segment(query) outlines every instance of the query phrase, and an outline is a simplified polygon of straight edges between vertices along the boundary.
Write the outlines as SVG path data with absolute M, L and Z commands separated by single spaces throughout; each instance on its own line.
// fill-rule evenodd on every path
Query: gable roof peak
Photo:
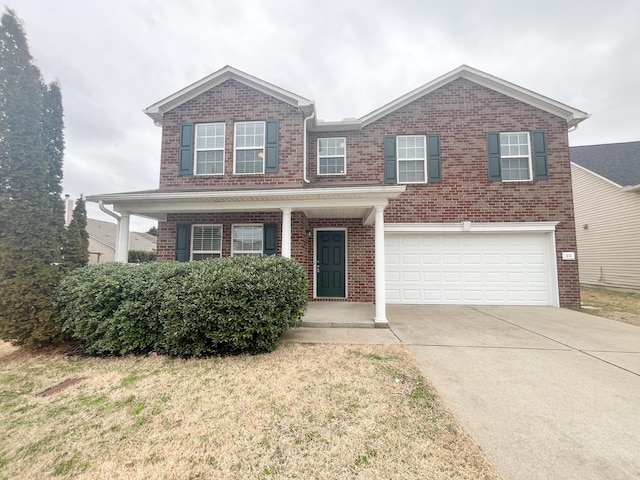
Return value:
M 565 119 L 569 128 L 577 127 L 578 123 L 588 118 L 589 114 L 529 90 L 464 64 L 455 69 L 415 89 L 365 116 L 360 119 L 362 127 L 377 120 L 427 94 L 459 78 L 463 78 L 480 85 L 508 96 Z
M 220 69 L 146 108 L 143 112 L 153 119 L 156 125 L 161 126 L 164 114 L 214 87 L 232 79 L 303 110 L 307 115 L 314 111 L 315 107 L 312 101 L 242 71 L 230 65 L 226 65 Z

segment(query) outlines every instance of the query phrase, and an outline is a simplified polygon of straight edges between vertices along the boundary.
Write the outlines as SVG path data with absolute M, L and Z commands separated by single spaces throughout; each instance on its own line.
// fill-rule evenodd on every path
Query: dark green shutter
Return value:
M 487 137 L 488 170 L 488 176 L 490 181 L 501 181 L 501 169 L 500 146 L 500 136 L 499 132 L 488 132 Z
M 441 182 L 442 178 L 441 171 L 440 134 L 431 134 L 427 136 L 428 147 L 427 145 L 427 164 L 428 182 Z
M 533 141 L 533 156 L 534 178 L 537 179 L 549 179 L 548 168 L 548 164 L 545 133 L 544 131 L 532 131 Z
M 396 162 L 396 136 L 388 135 L 384 137 L 384 183 L 397 183 Z
M 265 173 L 278 173 L 278 141 L 279 131 L 278 120 L 267 120 L 265 123 L 265 151 L 266 149 L 265 158 Z
M 194 135 L 193 131 L 194 125 L 191 123 L 185 123 L 180 125 L 180 146 L 179 169 L 179 175 L 191 175 L 193 171 L 193 149 Z
M 273 255 L 277 254 L 277 224 L 263 224 L 263 254 L 267 256 Z
M 190 260 L 190 243 L 191 225 L 187 224 L 177 224 L 176 227 L 175 255 L 175 260 L 181 262 L 185 262 Z

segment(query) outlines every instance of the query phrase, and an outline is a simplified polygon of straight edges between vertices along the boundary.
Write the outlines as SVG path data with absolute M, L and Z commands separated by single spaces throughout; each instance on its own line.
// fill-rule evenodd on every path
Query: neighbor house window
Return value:
M 197 124 L 195 135 L 196 142 L 195 155 L 195 174 L 200 175 L 219 175 L 224 173 L 224 155 L 225 123 L 209 123 L 207 124 Z
M 234 225 L 232 228 L 232 256 L 251 255 L 262 255 L 263 251 L 263 225 Z
M 192 225 L 192 234 L 191 257 L 192 260 L 200 260 L 212 258 L 220 258 L 222 251 L 222 225 Z
M 500 164 L 502 181 L 527 181 L 531 180 L 531 153 L 529 132 L 517 132 L 513 133 L 500 133 Z
M 264 174 L 265 139 L 265 122 L 239 122 L 235 124 L 234 173 L 241 174 Z
M 398 183 L 424 183 L 426 178 L 426 137 L 423 135 L 413 135 L 409 136 L 397 136 L 397 175 Z
M 322 138 L 318 140 L 318 175 L 338 175 L 346 173 L 346 138 Z

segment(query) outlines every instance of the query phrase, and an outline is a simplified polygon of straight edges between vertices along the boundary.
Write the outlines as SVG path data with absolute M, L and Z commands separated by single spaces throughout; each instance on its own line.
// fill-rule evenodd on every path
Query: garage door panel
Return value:
M 437 283 L 438 284 L 442 282 L 442 278 L 440 272 L 423 272 L 423 282 L 427 284 L 433 283 Z
M 416 254 L 405 254 L 401 256 L 401 261 L 403 265 L 420 265 L 420 256 L 417 252 Z
M 461 272 L 451 272 L 445 271 L 443 274 L 443 281 L 445 284 L 448 283 L 452 283 L 459 284 L 462 280 L 462 276 Z
M 464 280 L 467 285 L 474 283 L 478 284 L 482 284 L 483 282 L 483 277 L 482 272 L 465 272 L 464 275 Z
M 439 254 L 429 253 L 431 254 L 423 254 L 422 257 L 422 265 L 439 265 L 441 262 L 441 258 Z
M 494 305 L 552 305 L 550 281 L 552 265 L 548 257 L 553 251 L 551 236 L 544 234 L 480 234 L 472 233 L 462 234 L 388 233 L 385 243 L 387 266 L 386 273 L 387 291 L 386 298 L 389 303 L 436 303 Z
M 421 275 L 419 271 L 404 271 L 406 272 L 402 272 L 401 277 L 403 282 L 406 283 L 414 283 L 418 284 L 421 283 Z
M 444 292 L 444 300 L 450 302 L 460 302 L 464 299 L 463 298 L 462 290 L 450 289 L 445 289 Z
M 386 281 L 391 284 L 399 284 L 400 282 L 400 272 L 387 270 L 386 275 Z

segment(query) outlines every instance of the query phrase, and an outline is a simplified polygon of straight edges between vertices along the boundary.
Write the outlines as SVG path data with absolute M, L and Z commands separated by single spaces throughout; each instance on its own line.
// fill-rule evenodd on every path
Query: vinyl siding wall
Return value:
M 572 171 L 579 264 L 579 276 L 581 284 L 595 285 L 640 290 L 640 192 L 625 192 L 619 187 L 579 167 L 572 165 Z

